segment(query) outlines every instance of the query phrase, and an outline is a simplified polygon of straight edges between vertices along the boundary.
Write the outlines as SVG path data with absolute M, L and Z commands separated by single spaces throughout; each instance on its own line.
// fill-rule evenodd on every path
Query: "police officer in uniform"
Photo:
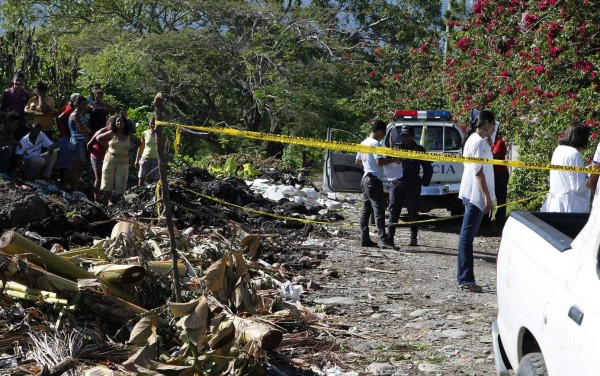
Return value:
M 396 227 L 394 224 L 398 223 L 403 205 L 407 208 L 409 221 L 417 221 L 420 204 L 421 186 L 429 186 L 433 172 L 432 163 L 428 161 L 409 159 L 402 159 L 402 176 L 391 181 L 389 193 L 389 217 L 388 234 L 389 238 L 393 243 Z M 404 124 L 401 130 L 401 138 L 402 142 L 394 145 L 396 149 L 417 151 L 422 152 L 426 151 L 424 147 L 416 143 L 414 139 L 414 128 Z M 418 225 L 411 225 L 411 238 L 409 246 L 417 246 Z M 421 177 L 421 167 L 423 172 Z
M 390 164 L 395 163 L 397 159 L 388 159 L 379 154 L 363 153 L 358 153 L 356 157 L 355 164 L 362 167 L 364 172 L 361 182 L 362 196 L 362 207 L 360 213 L 361 246 L 366 247 L 374 247 L 378 245 L 370 239 L 368 224 L 371 214 L 374 214 L 377 231 L 381 241 L 380 249 L 393 249 L 395 248 L 385 231 L 385 200 L 383 184 L 384 175 L 383 172 L 383 166 Z M 364 140 L 361 144 L 367 146 L 381 147 L 381 141 L 384 137 L 386 129 L 386 123 L 379 120 L 372 123 L 370 136 Z

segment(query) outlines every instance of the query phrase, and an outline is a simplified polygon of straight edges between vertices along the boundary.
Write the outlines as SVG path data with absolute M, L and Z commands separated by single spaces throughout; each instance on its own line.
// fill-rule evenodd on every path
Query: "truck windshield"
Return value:
M 423 131 L 423 125 L 421 124 L 417 125 L 407 124 L 414 128 L 415 136 L 415 141 L 419 144 L 423 145 L 429 151 L 457 151 L 461 149 L 462 144 L 462 140 L 460 132 L 452 126 L 447 126 L 440 124 L 430 124 L 426 125 L 427 129 L 424 142 L 421 142 Z M 403 124 L 395 124 L 397 134 L 400 135 L 401 127 L 406 124 L 402 123 Z M 386 145 L 389 145 L 389 140 L 392 135 L 389 131 L 386 140 Z

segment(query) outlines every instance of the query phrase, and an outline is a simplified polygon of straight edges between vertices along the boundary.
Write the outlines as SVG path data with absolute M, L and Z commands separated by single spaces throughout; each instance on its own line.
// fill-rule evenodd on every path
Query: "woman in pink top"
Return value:
M 102 194 L 100 188 L 102 177 L 102 169 L 104 157 L 106 153 L 106 149 L 104 146 L 97 142 L 97 137 L 106 131 L 110 130 L 111 124 L 116 118 L 116 116 L 111 116 L 107 121 L 104 127 L 101 128 L 96 131 L 87 144 L 87 148 L 90 153 L 90 160 L 95 179 L 94 184 L 94 201 L 101 202 L 102 198 Z

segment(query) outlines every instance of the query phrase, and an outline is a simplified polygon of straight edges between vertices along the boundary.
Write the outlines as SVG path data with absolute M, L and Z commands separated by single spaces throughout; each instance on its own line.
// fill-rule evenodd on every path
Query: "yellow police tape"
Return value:
M 178 129 L 183 128 L 215 133 L 237 137 L 305 146 L 315 148 L 327 149 L 357 153 L 359 152 L 366 153 L 385 155 L 393 157 L 431 161 L 486 164 L 509 166 L 509 167 L 535 169 L 542 170 L 555 170 L 575 172 L 580 172 L 588 174 L 600 174 L 600 170 L 595 170 L 591 168 L 583 168 L 571 166 L 566 166 L 518 161 L 505 161 L 501 160 L 469 157 L 464 157 L 451 153 L 435 153 L 404 150 L 395 150 L 385 147 L 378 147 L 334 141 L 326 141 L 310 138 L 271 134 L 267 133 L 246 131 L 228 128 L 199 126 L 191 126 L 161 121 L 157 121 L 156 124 L 162 126 L 174 127 Z
M 204 198 L 223 205 L 235 207 L 239 209 L 261 215 L 272 217 L 278 219 L 296 221 L 304 223 L 327 225 L 336 225 L 346 227 L 354 227 L 360 225 L 356 223 L 351 223 L 339 224 L 332 222 L 318 221 L 300 218 L 283 216 L 267 212 L 257 210 L 231 203 L 187 188 L 180 184 L 173 182 L 172 184 L 184 190 Z M 393 224 L 396 227 L 403 226 L 407 226 L 424 223 L 443 221 L 462 217 L 465 215 L 454 215 L 454 216 L 409 222 L 404 222 Z M 547 191 L 544 191 L 529 197 L 509 202 L 502 205 L 496 206 L 496 208 L 502 207 L 529 200 L 547 193 Z M 156 188 L 157 206 L 160 195 L 159 191 L 160 181 Z

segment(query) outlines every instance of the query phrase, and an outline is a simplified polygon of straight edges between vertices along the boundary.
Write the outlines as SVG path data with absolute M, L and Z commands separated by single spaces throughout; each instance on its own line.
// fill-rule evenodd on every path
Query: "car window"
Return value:
M 421 142 L 423 127 L 422 125 L 410 125 L 414 128 L 415 134 L 415 141 L 419 144 L 423 144 L 429 151 L 455 151 L 460 150 L 462 143 L 461 133 L 455 128 L 449 126 L 445 127 L 428 125 L 426 133 L 426 139 L 424 143 Z M 393 141 L 394 135 L 390 128 L 385 139 L 385 145 L 389 147 Z M 396 134 L 400 135 L 400 130 L 403 124 L 396 124 Z

